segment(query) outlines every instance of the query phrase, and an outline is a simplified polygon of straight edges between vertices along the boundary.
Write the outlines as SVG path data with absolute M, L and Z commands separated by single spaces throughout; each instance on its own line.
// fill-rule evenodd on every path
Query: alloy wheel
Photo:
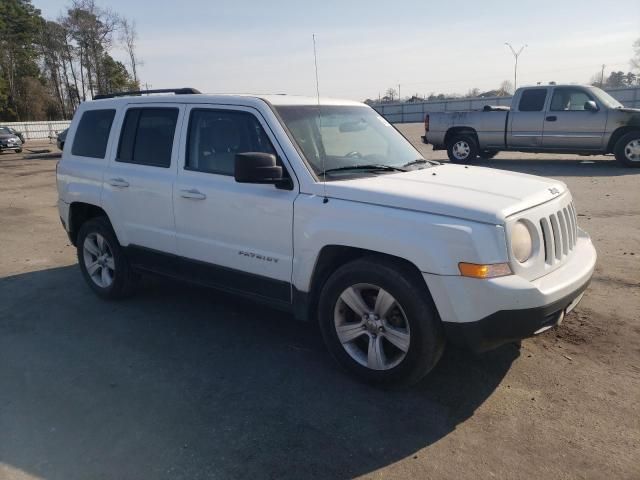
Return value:
M 350 357 L 361 365 L 374 370 L 388 370 L 398 365 L 407 355 L 410 345 L 410 331 L 408 319 L 401 306 L 391 294 L 378 286 L 369 284 L 356 284 L 344 290 L 337 300 L 334 311 L 334 324 L 338 338 L 344 349 Z
M 85 237 L 83 245 L 83 257 L 86 270 L 93 282 L 98 286 L 102 288 L 106 288 L 110 287 L 114 280 L 115 272 L 115 262 L 112 250 L 104 236 L 98 233 L 91 233 Z

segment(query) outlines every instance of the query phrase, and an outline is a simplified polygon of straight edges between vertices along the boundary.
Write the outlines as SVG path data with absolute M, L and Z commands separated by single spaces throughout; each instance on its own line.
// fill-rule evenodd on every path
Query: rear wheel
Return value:
M 635 168 L 640 168 L 640 131 L 633 131 L 624 135 L 616 142 L 614 150 L 615 157 L 618 162 L 624 166 Z
M 79 231 L 76 243 L 78 260 L 84 277 L 88 284 L 95 293 L 104 298 L 111 299 L 124 297 L 132 293 L 134 282 L 127 258 L 115 235 L 109 222 L 105 217 L 97 217 L 89 220 L 83 224 Z
M 444 339 L 439 318 L 423 280 L 409 268 L 383 258 L 369 257 L 351 262 L 338 269 L 326 282 L 321 292 L 319 306 L 319 318 L 324 340 L 331 354 L 343 368 L 364 382 L 380 385 L 408 385 L 418 381 L 431 371 L 440 358 L 444 347 Z
M 464 164 L 471 163 L 476 160 L 479 152 L 476 140 L 471 135 L 454 135 L 449 141 L 447 145 L 447 150 L 448 156 L 451 162 Z

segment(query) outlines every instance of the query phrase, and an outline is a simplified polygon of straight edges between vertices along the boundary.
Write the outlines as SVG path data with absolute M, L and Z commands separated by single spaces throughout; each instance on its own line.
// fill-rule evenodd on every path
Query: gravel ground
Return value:
M 353 382 L 336 368 L 322 346 L 316 327 L 298 323 L 285 315 L 210 291 L 158 279 L 148 279 L 136 297 L 116 304 L 99 300 L 86 288 L 56 211 L 55 159 L 29 159 L 7 153 L 0 155 L 0 479 L 287 478 L 474 478 L 640 479 L 640 205 L 640 170 L 621 169 L 611 158 L 562 155 L 500 154 L 486 166 L 559 178 L 570 186 L 579 214 L 579 222 L 593 237 L 599 256 L 595 277 L 583 300 L 558 329 L 478 357 L 450 347 L 432 375 L 410 391 L 386 393 Z M 420 124 L 402 125 L 401 129 L 429 158 L 444 159 L 446 155 L 419 144 Z

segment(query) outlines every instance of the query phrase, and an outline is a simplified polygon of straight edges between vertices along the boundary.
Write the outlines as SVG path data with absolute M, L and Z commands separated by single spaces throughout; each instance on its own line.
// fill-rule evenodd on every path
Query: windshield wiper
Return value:
M 421 164 L 437 165 L 441 165 L 440 164 L 439 162 L 423 159 L 416 159 L 405 164 L 401 167 L 408 167 Z
M 407 172 L 407 170 L 402 168 L 381 164 L 363 164 L 361 165 L 344 166 L 325 170 L 322 174 L 344 171 L 355 170 L 383 171 Z

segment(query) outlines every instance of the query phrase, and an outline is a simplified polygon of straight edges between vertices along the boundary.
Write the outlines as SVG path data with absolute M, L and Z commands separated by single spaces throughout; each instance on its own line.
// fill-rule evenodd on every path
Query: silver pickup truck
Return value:
M 468 164 L 478 158 L 491 158 L 501 151 L 516 151 L 542 153 L 570 153 L 584 155 L 614 154 L 616 159 L 626 167 L 640 167 L 640 109 L 626 108 L 603 90 L 590 86 L 566 85 L 552 85 L 519 88 L 515 93 L 511 107 L 486 107 L 479 111 L 428 113 L 425 118 L 425 135 L 422 142 L 432 144 L 435 150 L 446 149 L 451 162 Z

